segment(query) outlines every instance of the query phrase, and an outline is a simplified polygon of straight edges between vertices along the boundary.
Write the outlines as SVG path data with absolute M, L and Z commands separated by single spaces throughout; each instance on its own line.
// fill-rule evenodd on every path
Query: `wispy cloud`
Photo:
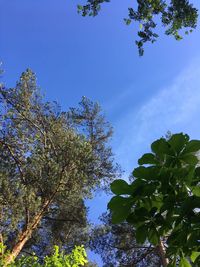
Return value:
M 137 112 L 135 110 L 131 112 L 122 120 L 117 123 L 116 130 L 117 128 L 116 138 L 117 148 L 115 149 L 117 156 L 123 167 L 129 171 L 129 169 L 135 167 L 131 164 L 136 163 L 136 159 L 144 152 L 149 149 L 150 143 L 156 138 L 165 135 L 168 130 L 175 132 L 187 132 L 193 137 L 200 138 L 200 123 L 199 119 L 200 115 L 200 58 L 194 62 L 174 79 L 170 86 L 162 88 L 146 102 L 141 104 Z

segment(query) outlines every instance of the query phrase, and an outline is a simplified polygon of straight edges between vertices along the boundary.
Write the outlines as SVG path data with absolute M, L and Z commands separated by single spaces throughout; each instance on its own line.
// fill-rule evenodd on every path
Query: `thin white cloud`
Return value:
M 162 88 L 152 97 L 145 103 L 142 104 L 136 112 L 135 110 L 131 112 L 122 120 L 117 124 L 116 129 L 122 129 L 117 131 L 116 136 L 118 140 L 116 140 L 117 146 L 116 153 L 119 160 L 125 169 L 133 168 L 133 164 L 140 155 L 147 150 L 154 139 L 164 135 L 169 130 L 173 132 L 184 132 L 188 133 L 193 137 L 200 138 L 200 119 L 199 121 L 200 113 L 200 58 L 194 62 L 177 77 L 174 80 L 170 86 L 166 88 Z

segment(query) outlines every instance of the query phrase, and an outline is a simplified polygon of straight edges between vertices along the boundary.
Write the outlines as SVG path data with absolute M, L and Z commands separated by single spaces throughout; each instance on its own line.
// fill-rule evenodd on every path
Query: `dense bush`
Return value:
M 53 254 L 45 256 L 44 260 L 39 259 L 36 255 L 27 256 L 23 255 L 18 259 L 12 263 L 6 266 L 12 267 L 75 267 L 86 266 L 84 265 L 88 262 L 87 259 L 87 255 L 85 250 L 83 246 L 76 246 L 72 251 L 70 254 L 65 255 L 63 251 L 60 251 L 58 246 L 54 246 L 54 250 Z M 6 247 L 2 244 L 0 244 L 0 266 L 5 266 L 4 261 L 4 257 L 8 255 L 4 254 Z

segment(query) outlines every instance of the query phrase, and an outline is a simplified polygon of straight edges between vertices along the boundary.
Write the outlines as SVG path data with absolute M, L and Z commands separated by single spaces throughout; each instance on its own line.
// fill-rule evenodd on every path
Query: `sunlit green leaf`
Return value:
M 179 265 L 179 267 L 193 267 L 191 265 L 186 258 L 181 258 Z
M 200 252 L 197 252 L 193 251 L 191 257 L 192 262 L 194 263 L 198 256 L 199 257 L 200 256 Z

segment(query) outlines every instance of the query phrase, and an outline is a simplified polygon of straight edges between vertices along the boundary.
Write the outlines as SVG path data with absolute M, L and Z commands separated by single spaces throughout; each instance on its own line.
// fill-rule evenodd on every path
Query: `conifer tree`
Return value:
M 80 107 L 71 109 L 67 112 L 62 111 L 58 104 L 44 101 L 39 91 L 34 73 L 28 69 L 21 76 L 15 88 L 7 89 L 1 85 L 0 92 L 0 217 L 0 230 L 3 243 L 7 245 L 11 252 L 5 261 L 7 265 L 19 255 L 23 248 L 37 235 L 42 236 L 42 228 L 46 232 L 47 242 L 56 236 L 58 241 L 66 244 L 67 236 L 66 232 L 70 230 L 70 226 L 79 229 L 86 226 L 86 211 L 84 200 L 92 196 L 94 190 L 105 186 L 115 177 L 116 169 L 113 163 L 112 152 L 107 142 L 112 134 L 112 130 L 104 118 L 98 104 L 92 102 L 84 97 L 80 103 Z M 71 241 L 73 235 L 71 232 Z

